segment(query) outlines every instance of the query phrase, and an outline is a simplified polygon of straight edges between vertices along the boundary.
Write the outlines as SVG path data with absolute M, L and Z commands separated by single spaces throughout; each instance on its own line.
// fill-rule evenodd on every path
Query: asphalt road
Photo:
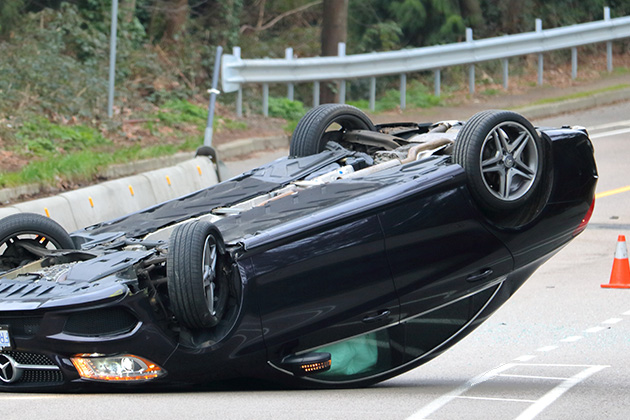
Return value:
M 630 413 L 630 290 L 602 289 L 599 284 L 609 282 L 617 235 L 630 233 L 630 187 L 628 159 L 630 155 L 630 103 L 550 119 L 534 121 L 537 125 L 581 125 L 587 127 L 594 141 L 600 177 L 596 207 L 590 226 L 575 240 L 543 266 L 504 306 L 476 331 L 438 358 L 408 373 L 370 388 L 338 391 L 233 390 L 190 393 L 54 395 L 44 394 L 0 394 L 0 419 L 34 418 L 57 419 L 87 418 L 91 420 L 116 418 L 193 419 L 362 419 L 432 419 L 629 419 Z M 228 167 L 235 173 L 280 156 L 286 151 L 262 154 L 247 162 L 229 162 Z

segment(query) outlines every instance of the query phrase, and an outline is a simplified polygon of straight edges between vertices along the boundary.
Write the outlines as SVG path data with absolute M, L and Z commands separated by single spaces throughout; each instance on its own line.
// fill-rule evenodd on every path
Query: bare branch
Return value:
M 322 0 L 318 0 L 307 4 L 283 13 L 272 19 L 265 24 L 261 26 L 253 27 L 250 25 L 243 25 L 240 29 L 240 33 L 243 33 L 248 30 L 257 31 L 255 32 L 266 30 L 272 27 L 284 18 L 294 14 L 299 13 L 307 9 L 320 4 L 324 1 Z

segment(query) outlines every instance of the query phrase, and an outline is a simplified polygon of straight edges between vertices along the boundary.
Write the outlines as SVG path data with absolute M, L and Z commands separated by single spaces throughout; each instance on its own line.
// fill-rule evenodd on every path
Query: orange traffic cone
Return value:
M 601 287 L 606 288 L 630 288 L 630 266 L 628 258 L 628 254 L 626 244 L 626 240 L 624 235 L 619 235 L 615 255 L 611 276 L 609 284 L 602 284 Z

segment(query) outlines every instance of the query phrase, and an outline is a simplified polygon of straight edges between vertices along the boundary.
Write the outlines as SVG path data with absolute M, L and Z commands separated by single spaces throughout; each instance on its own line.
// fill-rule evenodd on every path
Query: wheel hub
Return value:
M 514 157 L 510 154 L 506 154 L 508 155 L 504 156 L 503 162 L 506 168 L 511 168 L 515 165 L 515 161 Z

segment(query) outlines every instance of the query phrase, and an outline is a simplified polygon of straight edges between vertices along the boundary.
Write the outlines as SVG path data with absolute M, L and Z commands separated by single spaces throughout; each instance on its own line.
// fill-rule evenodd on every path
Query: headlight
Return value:
M 144 358 L 130 354 L 110 356 L 103 356 L 96 354 L 80 354 L 70 358 L 73 364 L 82 378 L 99 381 L 145 381 L 157 378 L 167 373 L 158 365 Z

